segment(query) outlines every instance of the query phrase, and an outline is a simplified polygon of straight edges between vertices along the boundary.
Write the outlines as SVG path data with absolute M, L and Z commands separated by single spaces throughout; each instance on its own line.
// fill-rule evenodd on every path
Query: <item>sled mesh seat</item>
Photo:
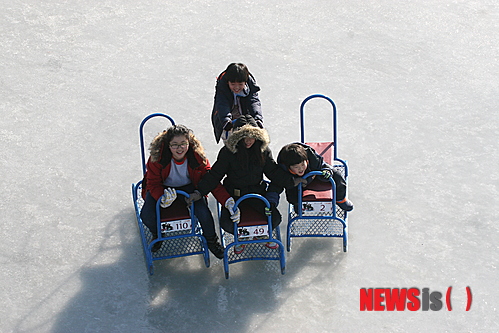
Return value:
M 294 220 L 290 227 L 289 233 L 291 237 L 307 236 L 342 237 L 344 229 L 341 221 L 332 218 L 333 214 L 330 209 L 333 198 L 332 183 L 320 181 L 316 178 L 303 190 L 302 201 L 302 216 L 315 216 L 316 218 L 297 219 L 298 215 L 290 205 L 290 220 Z M 324 158 L 324 160 L 344 176 L 344 165 L 333 165 L 331 158 L 332 154 L 331 151 L 334 147 L 332 142 L 322 142 L 318 143 L 306 143 Z M 335 216 L 341 219 L 345 218 L 345 212 L 335 205 L 336 212 Z M 318 205 L 314 205 L 310 203 L 321 203 Z
M 314 176 L 317 177 L 303 189 L 300 183 L 298 187 L 299 195 L 299 200 L 296 211 L 291 203 L 288 207 L 288 222 L 286 240 L 287 246 L 287 250 L 290 251 L 291 245 L 291 238 L 296 237 L 339 237 L 343 239 L 343 251 L 347 252 L 347 225 L 346 223 L 347 213 L 336 205 L 335 184 L 332 178 L 327 182 L 320 181 L 317 176 L 321 175 L 321 171 L 313 171 L 302 177 L 306 178 Z M 333 101 L 327 97 L 322 95 L 311 95 L 304 100 L 301 105 L 300 110 L 301 142 L 305 144 L 304 125 L 304 106 L 311 99 L 316 98 L 325 99 L 331 103 L 333 114 L 333 141 L 327 142 L 305 142 L 311 147 L 323 158 L 325 162 L 332 166 L 334 170 L 342 175 L 345 180 L 347 180 L 348 174 L 347 163 L 337 158 L 336 131 L 336 108 Z
M 330 182 L 325 182 L 315 179 L 304 189 L 302 200 L 304 202 L 331 202 L 333 198 L 332 185 Z M 345 166 L 342 164 L 332 160 L 332 151 L 334 148 L 333 142 L 311 142 L 306 144 L 312 147 L 316 152 L 322 156 L 325 162 L 332 166 L 334 170 L 338 172 L 345 178 Z M 345 212 L 336 205 L 336 216 L 343 219 L 345 218 Z M 323 214 L 331 216 L 333 214 Z M 316 215 L 322 215 L 320 212 Z
M 164 209 L 159 207 L 159 199 L 156 208 L 157 213 L 158 239 L 153 239 L 153 235 L 147 227 L 142 221 L 140 215 L 144 202 L 142 195 L 142 181 L 132 184 L 132 194 L 136 216 L 146 263 L 149 273 L 153 275 L 153 262 L 159 260 L 199 254 L 203 255 L 205 266 L 209 267 L 210 263 L 208 250 L 206 240 L 201 233 L 201 228 L 196 217 L 187 208 L 183 198 L 189 195 L 182 191 L 177 191 L 178 200 L 177 198 L 170 207 Z M 145 175 L 146 171 L 144 138 L 143 129 L 146 122 L 152 118 L 157 117 L 169 119 L 171 125 L 175 125 L 173 119 L 167 115 L 159 113 L 155 113 L 148 116 L 142 121 L 139 128 L 142 162 L 142 174 Z M 155 252 L 151 251 L 152 246 L 162 240 L 161 248 Z
M 263 200 L 269 208 L 271 206 L 264 197 L 256 194 L 247 194 L 236 201 L 236 207 L 240 208 L 240 220 L 239 224 L 234 224 L 235 236 L 229 233 L 220 228 L 220 232 L 222 236 L 222 242 L 225 247 L 224 256 L 224 266 L 226 279 L 229 277 L 229 269 L 228 265 L 237 262 L 252 260 L 276 260 L 280 261 L 281 269 L 281 273 L 284 274 L 285 261 L 284 256 L 284 248 L 281 242 L 279 225 L 272 231 L 271 217 L 259 212 L 250 205 L 250 200 Z M 245 245 L 244 252 L 237 254 L 234 251 L 234 247 L 239 244 Z M 271 249 L 264 245 L 268 242 L 275 242 L 279 246 L 275 249 Z M 261 234 L 264 228 L 271 233 L 271 236 Z
M 238 259 L 243 259 L 253 257 L 260 257 L 264 258 L 276 256 L 278 249 L 270 249 L 260 243 L 251 243 L 246 245 L 244 252 L 240 254 L 235 254 L 232 247 L 228 258 L 229 262 L 241 261 Z M 241 214 L 241 220 L 238 225 L 238 229 L 241 228 L 253 226 L 267 226 L 267 216 L 259 212 L 244 202 L 242 202 L 239 206 Z M 234 235 L 224 232 L 224 241 L 229 244 L 234 242 Z M 277 237 L 276 232 L 274 229 L 273 237 Z
M 198 242 L 195 236 L 193 236 L 189 243 L 189 238 L 176 238 L 170 239 L 168 242 L 164 242 L 160 250 L 156 252 L 151 253 L 153 258 L 160 258 L 166 256 L 177 256 L 185 252 L 195 252 L 200 250 Z M 190 219 L 189 211 L 178 199 L 171 206 L 165 209 L 163 208 L 160 209 L 160 223 L 169 222 L 173 223 L 179 221 Z M 190 230 L 184 230 L 182 231 L 162 232 L 162 237 L 169 238 L 176 236 L 190 234 Z M 144 230 L 146 240 L 149 245 L 153 240 L 153 235 L 145 225 L 140 221 Z M 141 210 L 144 200 L 139 195 L 139 209 Z
M 154 240 L 150 231 L 140 218 L 140 214 L 144 201 L 140 194 L 142 190 L 141 182 L 135 185 L 134 193 L 139 229 L 141 236 L 148 269 L 151 275 L 153 274 L 153 261 L 198 254 L 203 254 L 206 267 L 210 266 L 209 256 L 205 239 L 201 234 L 201 228 L 195 217 L 190 215 L 189 211 L 182 200 L 175 200 L 173 204 L 167 208 L 160 208 L 160 226 L 157 230 L 161 230 L 160 237 Z M 172 225 L 176 223 L 187 223 L 188 220 L 195 221 L 194 227 L 187 230 L 171 231 L 168 230 L 168 225 Z M 161 248 L 155 252 L 150 251 L 152 247 L 157 241 L 162 241 Z M 181 196 L 182 191 L 177 191 L 177 195 Z
M 179 223 L 184 224 L 191 219 L 190 214 L 184 201 L 185 200 L 175 200 L 171 206 L 166 208 L 160 208 L 161 236 L 167 241 L 164 241 L 159 251 L 153 253 L 153 258 L 168 257 L 174 257 L 192 253 L 198 253 L 203 250 L 198 235 L 190 235 L 192 230 L 170 231 L 168 230 L 168 226 L 174 225 Z M 179 238 L 176 236 L 183 236 Z

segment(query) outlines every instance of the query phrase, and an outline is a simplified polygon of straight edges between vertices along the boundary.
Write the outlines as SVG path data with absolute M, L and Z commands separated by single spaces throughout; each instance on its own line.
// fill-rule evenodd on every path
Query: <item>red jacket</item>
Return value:
M 169 175 L 171 168 L 171 160 L 165 167 L 158 161 L 153 163 L 150 157 L 146 165 L 146 174 L 144 178 L 143 187 L 142 195 L 144 199 L 148 190 L 154 199 L 158 200 L 164 193 L 165 186 L 163 185 L 165 180 Z M 201 179 L 211 168 L 209 161 L 206 159 L 206 166 L 203 162 L 202 158 L 196 153 L 193 153 L 197 161 L 188 161 L 188 173 L 193 185 L 196 187 Z M 211 191 L 215 197 L 219 202 L 224 203 L 230 196 L 222 185 L 218 184 L 215 189 Z

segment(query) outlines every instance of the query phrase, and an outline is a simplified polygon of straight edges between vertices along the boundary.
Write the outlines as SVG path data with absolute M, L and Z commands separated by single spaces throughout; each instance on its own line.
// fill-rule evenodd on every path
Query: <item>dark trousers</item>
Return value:
M 207 204 L 207 199 L 204 197 L 194 203 L 194 214 L 199 221 L 205 237 L 213 237 L 216 235 L 214 221 L 212 214 Z M 154 236 L 158 235 L 157 227 L 156 204 L 157 201 L 153 198 L 149 192 L 148 192 L 140 214 L 142 221 L 149 229 Z M 181 187 L 175 189 L 182 190 L 188 193 L 194 193 L 195 187 L 191 184 Z M 184 195 L 178 195 L 176 200 L 181 200 L 185 202 Z
M 221 211 L 220 224 L 221 228 L 227 232 L 234 234 L 234 224 L 230 217 L 229 211 L 224 206 Z M 265 209 L 266 205 L 263 201 L 258 199 L 251 198 L 243 201 L 241 204 L 250 206 L 265 215 Z M 282 217 L 276 206 L 272 205 L 271 208 L 271 215 L 272 229 L 274 229 L 282 222 Z M 241 211 L 241 216 L 243 213 Z

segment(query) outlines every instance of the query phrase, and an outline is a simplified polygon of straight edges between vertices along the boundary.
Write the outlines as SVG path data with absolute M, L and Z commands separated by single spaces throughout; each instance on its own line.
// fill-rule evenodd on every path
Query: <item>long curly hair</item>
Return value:
M 192 130 L 183 125 L 174 125 L 156 136 L 151 143 L 150 148 L 151 160 L 158 161 L 165 167 L 172 160 L 172 154 L 169 148 L 170 143 L 175 136 L 182 135 L 186 137 L 189 143 L 189 147 L 186 155 L 190 163 L 196 163 L 197 161 L 194 154 L 197 153 L 201 158 L 204 164 L 206 165 L 207 161 L 203 146 L 202 146 L 200 141 L 196 138 Z

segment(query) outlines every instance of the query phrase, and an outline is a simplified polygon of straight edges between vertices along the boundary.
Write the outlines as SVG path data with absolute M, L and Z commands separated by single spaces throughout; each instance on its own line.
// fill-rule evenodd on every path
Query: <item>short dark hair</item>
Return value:
M 225 75 L 227 79 L 228 82 L 247 82 L 251 74 L 248 69 L 247 66 L 241 63 L 231 63 L 227 68 L 225 71 Z
M 278 156 L 279 162 L 283 164 L 288 168 L 293 165 L 298 164 L 308 159 L 307 153 L 304 147 L 297 143 L 292 143 L 284 146 L 281 150 Z

